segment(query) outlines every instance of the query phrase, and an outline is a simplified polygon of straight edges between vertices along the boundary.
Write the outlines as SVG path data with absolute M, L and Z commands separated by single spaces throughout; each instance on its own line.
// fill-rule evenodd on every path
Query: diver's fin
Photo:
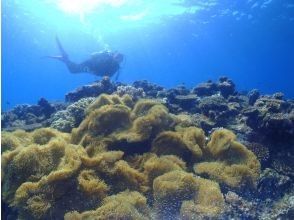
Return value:
M 58 47 L 61 54 L 61 57 L 63 57 L 59 60 L 67 60 L 68 59 L 68 55 L 65 51 L 60 42 L 59 38 L 56 36 L 56 42 Z M 54 58 L 58 59 L 60 58 L 56 58 L 57 56 L 56 57 L 54 56 L 50 58 Z
M 47 58 L 56 59 L 62 61 L 64 60 L 63 56 L 57 55 L 55 56 L 43 56 L 40 58 Z

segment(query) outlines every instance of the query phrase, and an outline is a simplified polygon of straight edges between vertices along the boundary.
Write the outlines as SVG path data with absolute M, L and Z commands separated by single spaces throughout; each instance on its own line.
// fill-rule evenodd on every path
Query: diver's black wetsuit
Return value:
M 76 63 L 70 60 L 69 57 L 63 48 L 57 36 L 56 38 L 56 42 L 61 54 L 60 56 L 47 56 L 47 57 L 59 60 L 66 64 L 67 67 L 70 72 L 75 74 L 78 73 L 85 73 L 83 72 L 91 73 L 98 76 L 109 76 L 109 77 L 113 76 L 116 72 L 118 73 L 116 77 L 117 80 L 119 74 L 120 64 L 123 60 L 124 56 L 120 53 L 107 51 L 93 53 L 90 58 L 83 62 L 79 64 Z
M 119 62 L 117 62 L 114 58 L 114 54 L 110 52 L 100 52 L 92 55 L 91 58 L 79 64 L 77 64 L 73 62 L 68 59 L 65 59 L 64 62 L 67 66 L 69 70 L 71 73 L 75 73 L 88 72 L 98 76 L 112 76 L 119 70 L 120 66 Z

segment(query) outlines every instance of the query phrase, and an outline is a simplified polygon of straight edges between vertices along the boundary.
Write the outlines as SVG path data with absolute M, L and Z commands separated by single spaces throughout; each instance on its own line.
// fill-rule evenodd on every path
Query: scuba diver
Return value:
M 118 52 L 112 52 L 108 51 L 98 52 L 93 53 L 90 58 L 79 64 L 75 63 L 70 60 L 68 55 L 63 48 L 57 36 L 56 38 L 56 42 L 58 47 L 61 54 L 62 55 L 56 56 L 47 56 L 47 58 L 51 58 L 56 59 L 64 63 L 67 67 L 70 72 L 74 74 L 79 73 L 91 73 L 98 76 L 103 76 L 112 77 L 116 72 L 117 74 L 115 80 L 117 80 L 119 76 L 120 65 L 124 59 L 124 55 Z

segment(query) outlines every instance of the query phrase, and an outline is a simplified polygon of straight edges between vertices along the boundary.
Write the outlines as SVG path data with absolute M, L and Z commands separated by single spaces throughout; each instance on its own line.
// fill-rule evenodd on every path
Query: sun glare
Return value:
M 128 0 L 57 0 L 57 5 L 59 9 L 67 13 L 72 14 L 80 14 L 78 15 L 84 14 L 88 14 L 92 12 L 97 9 L 101 8 L 105 6 L 118 7 L 122 6 L 127 3 Z

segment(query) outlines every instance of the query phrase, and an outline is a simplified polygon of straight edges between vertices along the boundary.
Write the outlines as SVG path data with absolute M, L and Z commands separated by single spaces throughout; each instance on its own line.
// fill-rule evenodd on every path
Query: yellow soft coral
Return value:
M 222 212 L 224 208 L 224 200 L 219 187 L 217 183 L 212 181 L 196 177 L 192 174 L 181 171 L 172 171 L 156 178 L 153 183 L 153 191 L 156 207 L 159 217 L 164 218 L 171 218 L 175 215 L 180 212 L 182 216 L 191 216 L 196 213 L 200 213 L 206 215 L 218 216 Z
M 168 172 L 175 170 L 186 170 L 186 165 L 184 161 L 183 161 L 179 158 L 173 155 L 165 155 L 167 156 L 162 156 L 160 157 L 154 156 L 147 160 L 144 164 L 144 173 L 147 175 L 149 183 L 150 184 L 152 185 L 153 181 L 156 177 L 160 176 Z
M 64 140 L 69 141 L 69 135 L 64 133 L 62 133 L 52 128 L 39 128 L 41 129 L 34 130 L 31 135 L 33 140 L 33 144 L 34 143 L 41 145 L 44 145 L 48 143 L 49 141 L 54 139 L 55 138 L 61 138 Z
M 116 162 L 113 170 L 111 174 L 112 181 L 114 186 L 115 190 L 122 191 L 127 189 L 134 190 L 142 192 L 144 192 L 148 189 L 146 188 L 147 180 L 146 176 L 135 169 L 129 166 L 129 164 L 125 161 L 121 160 L 117 162 Z
M 136 112 L 136 105 L 134 110 L 132 111 L 132 115 L 141 116 L 134 119 L 133 124 L 131 129 L 117 135 L 118 140 L 119 139 L 126 139 L 128 143 L 129 142 L 140 142 L 145 141 L 150 138 L 156 135 L 162 131 L 170 129 L 171 126 L 173 122 L 173 118 L 172 117 L 164 106 L 158 104 L 153 106 L 147 111 L 147 107 L 144 111 L 145 115 L 142 115 L 142 112 Z
M 146 115 L 152 107 L 156 105 L 160 105 L 160 103 L 153 100 L 146 99 L 142 99 L 138 101 L 134 107 L 134 108 L 131 115 L 132 117 L 133 118 L 137 118 Z
M 97 109 L 105 105 L 114 105 L 116 104 L 125 105 L 129 107 L 133 107 L 133 103 L 132 99 L 129 95 L 125 95 L 122 97 L 117 96 L 119 95 L 112 95 L 102 94 L 86 109 L 86 113 L 88 114 Z
M 230 131 L 223 129 L 215 131 L 211 136 L 211 140 L 206 145 L 206 138 L 203 130 L 195 127 L 188 127 L 193 125 L 187 116 L 180 118 L 169 113 L 168 109 L 157 101 L 143 99 L 134 104 L 130 96 L 121 97 L 114 95 L 102 95 L 86 109 L 86 117 L 77 129 L 73 129 L 72 134 L 65 134 L 50 128 L 38 129 L 32 132 L 18 131 L 2 134 L 2 144 L 5 150 L 2 155 L 2 172 L 3 200 L 18 210 L 19 218 L 28 219 L 60 219 L 64 217 L 65 212 L 70 212 L 65 215 L 65 219 L 150 219 L 149 210 L 146 199 L 141 193 L 148 197 L 148 202 L 154 209 L 152 213 L 157 213 L 159 218 L 170 218 L 179 217 L 183 219 L 194 219 L 200 217 L 216 218 L 224 211 L 224 200 L 218 182 L 234 188 L 246 187 L 255 185 L 260 171 L 260 165 L 254 154 L 236 140 L 236 136 Z M 212 180 L 201 178 L 190 172 L 194 169 L 196 174 L 205 176 Z
M 80 125 L 77 129 L 73 129 L 72 134 L 72 142 L 76 144 L 80 144 L 93 151 L 93 146 L 98 145 L 100 150 L 118 150 L 143 152 L 149 149 L 140 150 L 132 149 L 128 147 L 131 143 L 138 143 L 147 142 L 149 139 L 154 137 L 162 131 L 170 129 L 175 122 L 174 118 L 162 104 L 149 100 L 142 100 L 137 103 L 132 110 L 124 104 L 116 104 L 112 101 L 108 104 L 100 106 L 100 104 L 94 105 L 93 110 Z M 97 99 L 102 102 L 106 97 Z M 103 103 L 108 103 L 110 102 L 103 101 Z
M 1 135 L 1 152 L 3 152 L 9 150 L 13 150 L 20 146 L 21 145 L 21 141 L 11 133 L 9 132 L 2 132 Z
M 8 151 L 6 150 L 11 150 L 11 151 L 17 148 L 18 147 L 28 146 L 28 145 L 33 143 L 32 137 L 31 133 L 26 132 L 23 130 L 18 130 L 11 132 L 7 132 L 5 131 L 1 132 L 1 152 Z
M 65 215 L 64 220 L 76 220 L 107 219 L 117 219 L 140 220 L 146 220 L 150 219 L 149 214 L 149 210 L 147 205 L 147 201 L 145 197 L 139 193 L 135 191 L 126 191 L 112 196 L 106 197 L 103 201 L 102 206 L 92 211 L 87 211 L 82 213 L 74 212 L 70 212 Z
M 205 140 L 204 132 L 200 129 L 195 127 L 189 127 L 187 128 L 183 128 L 176 132 L 169 131 L 160 133 L 153 142 L 152 146 L 152 151 L 160 155 L 164 155 L 171 154 L 176 155 L 182 158 L 191 156 L 192 154 L 195 158 L 199 158 L 203 155 L 202 150 L 204 148 Z
M 2 181 L 3 191 L 2 195 L 5 202 L 17 207 L 20 216 L 27 216 L 24 218 L 43 218 L 44 215 L 48 214 L 48 210 L 52 207 L 51 203 L 54 196 L 50 192 L 50 188 L 57 192 L 58 183 L 71 178 L 77 171 L 81 164 L 80 156 L 87 154 L 82 147 L 69 144 L 67 135 L 51 129 L 39 129 L 31 133 L 17 131 L 14 135 L 21 139 L 25 140 L 24 145 L 20 144 L 16 149 L 7 151 L 2 156 L 2 171 L 5 176 Z M 44 134 L 43 139 L 41 134 Z M 62 192 L 61 190 L 58 194 Z
M 206 174 L 212 179 L 230 186 L 231 187 L 240 188 L 245 185 L 254 187 L 256 183 L 260 173 L 260 164 L 256 156 L 243 145 L 236 141 L 236 136 L 230 131 L 225 129 L 221 129 L 214 132 L 211 137 L 211 141 L 207 145 L 207 156 L 211 162 L 204 162 L 195 164 L 194 169 L 196 173 L 201 174 Z
M 123 105 L 105 105 L 100 108 L 93 111 L 89 115 L 80 125 L 78 129 L 73 129 L 72 136 L 72 141 L 77 144 L 82 143 L 83 145 L 83 140 L 87 143 L 85 140 L 88 135 L 89 138 L 97 136 L 103 136 L 108 135 L 117 130 L 122 129 L 128 127 L 130 122 L 129 118 L 130 110 L 129 108 Z
M 197 188 L 197 192 L 192 200 L 184 201 L 181 206 L 180 212 L 182 219 L 195 219 L 201 217 L 201 218 L 208 217 L 215 217 L 219 215 L 224 211 L 225 205 L 224 199 L 219 186 L 218 183 L 208 180 L 201 178 L 197 178 L 197 182 L 198 186 Z
M 107 190 L 108 192 L 109 188 L 104 181 L 99 178 L 96 174 L 94 170 L 84 170 L 79 174 L 78 179 L 78 181 L 80 189 L 88 195 L 91 196 L 96 196 L 101 199 L 103 199 L 107 194 Z

